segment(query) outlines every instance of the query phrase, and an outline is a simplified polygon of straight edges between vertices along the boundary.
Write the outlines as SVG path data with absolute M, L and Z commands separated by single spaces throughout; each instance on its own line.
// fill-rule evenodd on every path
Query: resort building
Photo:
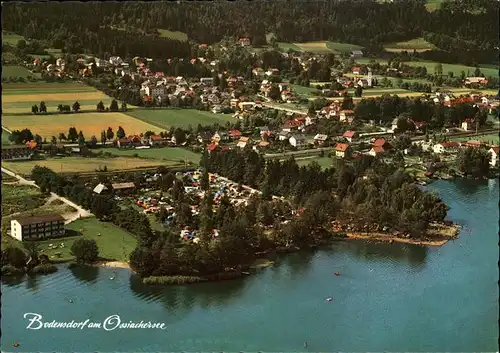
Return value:
M 22 145 L 23 146 L 2 146 L 1 151 L 1 161 L 18 160 L 30 160 L 33 154 L 33 150 L 31 147 Z
M 53 214 L 55 215 L 38 216 L 17 218 L 11 219 L 11 236 L 20 241 L 31 240 L 54 237 L 60 237 L 65 235 L 64 223 L 64 219 L 61 215 Z

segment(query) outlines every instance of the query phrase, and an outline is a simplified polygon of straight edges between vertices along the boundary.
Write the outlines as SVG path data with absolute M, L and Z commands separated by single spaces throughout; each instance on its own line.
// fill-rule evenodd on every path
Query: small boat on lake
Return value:
M 330 297 L 330 298 L 325 299 L 327 300 L 325 301 L 330 302 L 334 299 Z

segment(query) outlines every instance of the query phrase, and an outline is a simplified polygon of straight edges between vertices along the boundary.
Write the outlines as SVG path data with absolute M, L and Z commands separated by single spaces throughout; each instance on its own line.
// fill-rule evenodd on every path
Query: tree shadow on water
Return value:
M 74 264 L 70 264 L 68 267 L 75 278 L 82 282 L 87 283 L 95 283 L 97 280 L 99 276 L 100 268 L 95 266 L 90 266 Z

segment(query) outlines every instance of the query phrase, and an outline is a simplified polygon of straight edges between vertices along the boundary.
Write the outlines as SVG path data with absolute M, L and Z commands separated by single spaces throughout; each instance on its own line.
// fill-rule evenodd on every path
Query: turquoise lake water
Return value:
M 430 186 L 450 205 L 449 218 L 466 226 L 458 238 L 437 249 L 403 244 L 377 244 L 360 241 L 339 241 L 322 250 L 281 256 L 273 267 L 262 270 L 256 275 L 233 281 L 162 288 L 147 287 L 127 270 L 117 270 L 115 275 L 111 269 L 69 270 L 64 264 L 56 274 L 2 284 L 2 351 L 21 352 L 98 352 L 261 351 L 265 352 L 404 351 L 446 352 L 498 351 L 498 258 L 499 183 L 496 179 L 480 183 L 469 181 L 448 182 L 440 181 Z M 143 329 L 49 329 L 27 330 L 28 321 L 22 317 L 27 312 L 39 313 L 45 321 L 102 321 L 110 315 L 119 314 L 122 320 L 162 322 L 168 324 L 167 330 Z M 15 341 L 21 345 L 16 349 L 12 345 Z M 324 300 L 329 297 L 334 298 L 330 303 Z

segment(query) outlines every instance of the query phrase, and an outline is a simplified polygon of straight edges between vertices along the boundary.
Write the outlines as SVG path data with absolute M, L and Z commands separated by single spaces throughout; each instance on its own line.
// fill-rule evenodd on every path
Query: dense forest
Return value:
M 186 42 L 161 38 L 157 32 L 158 28 L 184 32 L 192 42 L 212 44 L 226 37 L 249 37 L 254 45 L 266 44 L 266 34 L 273 33 L 277 41 L 290 42 L 327 40 L 357 44 L 366 47 L 368 52 L 380 52 L 383 44 L 411 39 L 423 36 L 449 55 L 436 51 L 427 55 L 450 57 L 458 55 L 468 57 L 467 52 L 493 61 L 498 41 L 496 24 L 498 14 L 497 1 L 486 0 L 446 1 L 440 10 L 430 12 L 425 9 L 425 0 L 396 0 L 392 2 L 380 3 L 373 0 L 358 1 L 259 1 L 234 3 L 223 1 L 205 3 L 195 2 L 110 2 L 72 3 L 71 7 L 63 3 L 7 3 L 2 5 L 3 29 L 15 32 L 30 38 L 49 41 L 51 47 L 64 49 L 70 52 L 85 51 L 97 54 L 108 52 L 124 56 L 142 55 L 157 58 L 190 56 L 190 45 Z

